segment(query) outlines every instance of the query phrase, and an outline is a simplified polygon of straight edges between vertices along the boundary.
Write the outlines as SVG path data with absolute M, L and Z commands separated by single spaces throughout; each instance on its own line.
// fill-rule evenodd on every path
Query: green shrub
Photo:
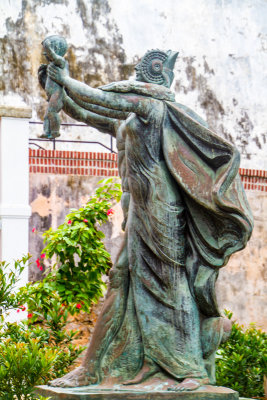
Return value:
M 264 397 L 263 383 L 264 375 L 267 375 L 267 337 L 266 333 L 256 327 L 252 324 L 246 329 L 234 321 L 232 328 L 232 332 L 230 337 L 227 342 L 223 343 L 217 351 L 216 360 L 216 375 L 217 385 L 228 387 L 239 392 L 240 396 L 247 397 Z M 229 319 L 233 318 L 231 312 L 225 312 Z
M 9 323 L 5 324 L 5 329 L 1 331 L 0 358 L 0 399 L 31 399 L 34 385 L 44 384 L 51 380 L 61 376 L 68 372 L 71 365 L 84 349 L 84 347 L 73 345 L 72 340 L 77 335 L 73 331 L 68 332 L 64 329 L 65 325 L 62 324 L 61 329 L 55 333 L 43 322 L 43 326 L 33 324 L 29 321 L 24 321 L 20 323 Z
M 31 399 L 33 394 L 33 387 L 37 384 L 41 384 L 47 381 L 47 375 L 51 374 L 51 369 L 56 361 L 58 356 L 58 349 L 43 347 L 42 346 L 38 339 L 29 339 L 27 343 L 20 342 L 16 343 L 12 342 L 9 338 L 0 344 L 0 394 L 2 399 L 15 399 L 22 400 Z

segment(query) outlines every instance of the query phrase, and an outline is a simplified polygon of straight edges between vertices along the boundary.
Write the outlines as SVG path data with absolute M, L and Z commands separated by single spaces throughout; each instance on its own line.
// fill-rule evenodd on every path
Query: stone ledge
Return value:
M 44 396 L 50 396 L 52 400 L 178 400 L 238 400 L 239 396 L 237 392 L 224 387 L 210 386 L 203 386 L 195 391 L 189 392 L 159 391 L 131 390 L 130 389 L 120 390 L 109 389 L 103 390 L 93 386 L 87 386 L 75 388 L 57 388 L 46 386 L 37 386 L 34 393 Z
M 0 104 L 0 117 L 4 117 L 21 118 L 31 118 L 32 116 L 32 109 L 29 107 L 19 107 L 5 106 L 1 106 Z

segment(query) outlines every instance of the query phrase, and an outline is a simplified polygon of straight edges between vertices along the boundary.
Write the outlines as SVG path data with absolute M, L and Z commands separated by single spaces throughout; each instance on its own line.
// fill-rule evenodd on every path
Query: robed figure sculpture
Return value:
M 230 322 L 221 316 L 216 300 L 215 284 L 220 268 L 225 266 L 233 253 L 243 249 L 251 234 L 253 222 L 251 213 L 239 176 L 239 153 L 235 147 L 212 132 L 204 121 L 190 109 L 176 102 L 173 92 L 169 89 L 174 78 L 173 69 L 178 54 L 171 51 L 152 50 L 147 52 L 136 67 L 136 80 L 118 82 L 96 89 L 70 78 L 67 68 L 60 68 L 52 63 L 45 69 L 40 67 L 39 80 L 44 87 L 47 76 L 64 89 L 63 108 L 68 115 L 117 138 L 119 172 L 122 180 L 123 193 L 121 202 L 124 214 L 124 243 L 110 274 L 110 284 L 103 308 L 87 351 L 81 366 L 63 377 L 51 382 L 52 386 L 72 387 L 96 384 L 103 388 L 118 385 L 137 388 L 154 387 L 178 391 L 193 390 L 204 384 L 215 384 L 215 352 L 221 342 L 226 339 L 231 329 Z

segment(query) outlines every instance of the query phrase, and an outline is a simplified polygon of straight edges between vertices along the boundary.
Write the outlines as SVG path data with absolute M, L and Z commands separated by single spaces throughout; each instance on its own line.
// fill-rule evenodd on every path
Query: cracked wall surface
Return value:
M 266 153 L 267 149 L 267 98 L 266 94 L 267 80 L 267 27 L 266 23 L 267 11 L 267 2 L 260 0 L 213 0 L 186 0 L 147 1 L 139 0 L 0 0 L 0 102 L 6 104 L 19 104 L 25 102 L 34 108 L 34 119 L 42 119 L 46 108 L 45 93 L 39 88 L 36 76 L 38 67 L 42 60 L 40 43 L 45 36 L 56 33 L 66 37 L 70 46 L 68 53 L 71 75 L 76 78 L 96 87 L 102 84 L 132 76 L 134 64 L 148 49 L 157 48 L 178 50 L 180 54 L 176 66 L 174 87 L 177 101 L 183 103 L 192 108 L 208 121 L 211 128 L 220 135 L 237 145 L 242 155 L 241 167 L 267 169 Z M 83 134 L 74 134 L 74 129 L 66 134 L 83 139 Z M 96 131 L 90 130 L 85 135 L 97 135 Z M 69 120 L 64 115 L 63 120 Z

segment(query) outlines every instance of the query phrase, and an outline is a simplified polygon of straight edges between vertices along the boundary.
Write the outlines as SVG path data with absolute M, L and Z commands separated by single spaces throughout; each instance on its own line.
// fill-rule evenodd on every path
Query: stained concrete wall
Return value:
M 267 198 L 262 191 L 247 191 L 248 199 L 252 207 L 255 221 L 255 226 L 252 237 L 246 249 L 232 256 L 227 266 L 221 270 L 217 284 L 219 305 L 222 309 L 226 308 L 233 311 L 235 317 L 240 322 L 246 324 L 253 322 L 267 330 L 267 316 L 265 311 L 267 307 L 266 278 L 267 252 L 266 246 L 267 240 Z M 55 228 L 62 223 L 69 208 L 78 208 L 88 200 L 88 196 L 93 193 L 100 178 L 94 177 L 59 176 L 44 174 L 30 174 L 30 200 L 33 212 L 30 222 L 30 251 L 33 255 L 33 260 L 39 256 L 43 248 L 42 233 L 51 226 Z M 107 250 L 111 253 L 114 262 L 123 238 L 123 234 L 121 230 L 122 212 L 119 203 L 114 207 L 115 213 L 102 228 L 106 236 L 105 242 Z M 35 280 L 41 278 L 40 272 L 33 262 L 30 272 L 30 279 Z M 36 227 L 36 232 L 31 232 L 32 227 Z
M 267 133 L 267 98 L 266 94 L 267 80 L 267 2 L 263 0 L 164 0 L 52 0 L 0 0 L 0 96 L 0 102 L 15 104 L 25 102 L 34 108 L 34 118 L 43 118 L 46 103 L 44 93 L 38 86 L 36 75 L 38 67 L 42 60 L 40 43 L 45 36 L 57 33 L 65 36 L 70 44 L 68 56 L 72 76 L 93 86 L 97 86 L 108 82 L 133 76 L 133 67 L 136 62 L 148 49 L 157 48 L 178 50 L 180 54 L 176 66 L 174 87 L 177 101 L 183 103 L 197 111 L 210 125 L 216 132 L 237 145 L 242 155 L 241 165 L 248 168 L 267 169 L 266 147 Z M 93 130 L 76 133 L 72 131 L 65 134 L 82 138 L 97 134 Z

